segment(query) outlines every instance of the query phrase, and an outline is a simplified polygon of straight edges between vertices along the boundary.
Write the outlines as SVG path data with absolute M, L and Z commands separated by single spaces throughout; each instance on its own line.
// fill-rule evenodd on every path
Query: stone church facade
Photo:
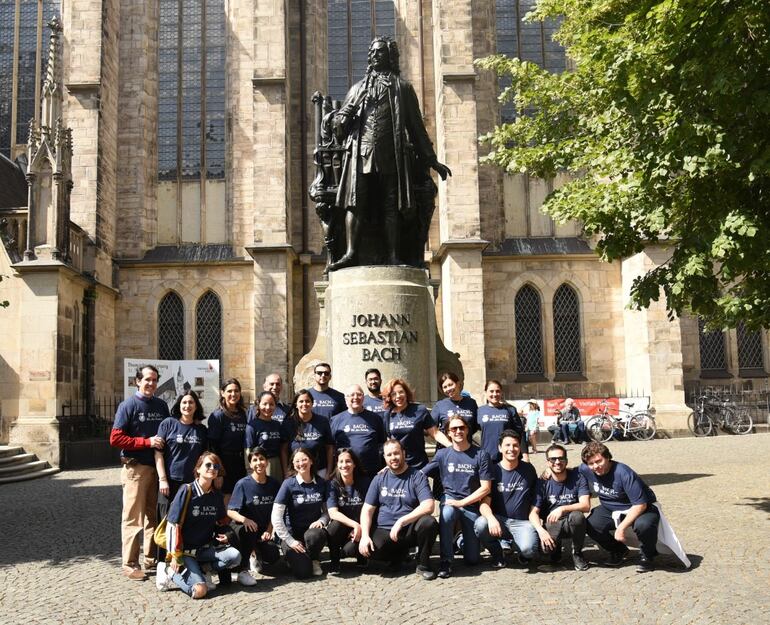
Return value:
M 321 228 L 306 191 L 313 176 L 314 123 L 311 96 L 317 90 L 340 98 L 366 67 L 366 48 L 374 33 L 392 36 L 400 46 L 402 74 L 414 85 L 440 161 L 448 164 L 454 175 L 440 186 L 425 262 L 436 289 L 436 323 L 445 345 L 461 357 L 467 389 L 480 398 L 486 378 L 501 379 L 507 398 L 609 395 L 630 388 L 650 397 L 662 429 L 675 433 L 685 429 L 685 386 L 712 379 L 765 386 L 767 334 L 733 331 L 702 334 L 696 318 L 669 320 L 659 304 L 639 313 L 626 308 L 632 278 L 666 260 L 666 250 L 654 247 L 614 265 L 600 263 L 577 223 L 557 224 L 538 210 L 546 194 L 559 183 L 506 175 L 481 164 L 478 137 L 511 113 L 497 104 L 498 79 L 474 68 L 472 60 L 498 51 L 523 56 L 558 71 L 566 67 L 563 52 L 551 40 L 552 26 L 522 21 L 530 0 L 0 0 L 0 215 L 4 245 L 0 246 L 0 300 L 10 304 L 0 310 L 0 443 L 16 442 L 57 463 L 56 418 L 71 398 L 107 396 L 122 390 L 123 358 L 219 359 L 223 377 L 237 377 L 252 395 L 266 374 L 278 370 L 291 385 L 297 363 L 312 347 L 320 317 L 314 287 L 321 280 L 325 261 Z M 52 44 L 48 20 L 55 13 L 61 24 Z M 30 142 L 30 117 L 36 120 L 39 138 Z

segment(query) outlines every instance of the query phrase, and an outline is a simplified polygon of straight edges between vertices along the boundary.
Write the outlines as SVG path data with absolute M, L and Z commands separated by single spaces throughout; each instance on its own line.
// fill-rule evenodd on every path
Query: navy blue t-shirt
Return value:
M 336 450 L 345 447 L 351 448 L 357 454 L 361 461 L 362 467 L 368 474 L 373 475 L 383 466 L 380 457 L 380 449 L 385 439 L 385 431 L 381 418 L 366 409 L 355 415 L 347 410 L 334 416 L 332 420 L 331 428 Z
M 452 447 L 439 449 L 433 458 L 422 470 L 426 475 L 430 475 L 438 469 L 446 498 L 459 500 L 469 495 L 480 487 L 480 480 L 493 480 L 492 463 L 486 451 L 472 444 L 466 451 L 457 451 Z M 478 503 L 471 507 L 478 507 Z
M 292 535 L 299 540 L 302 540 L 302 536 L 312 523 L 319 520 L 324 511 L 324 505 L 328 496 L 328 483 L 320 477 L 315 477 L 315 480 L 307 483 L 300 483 L 295 475 L 282 482 L 274 503 L 286 505 L 286 517 L 292 530 Z
M 349 486 L 341 485 L 333 480 L 329 482 L 329 489 L 327 501 L 327 509 L 336 508 L 350 519 L 356 521 L 360 521 L 360 514 L 370 483 L 369 477 L 363 477 Z
M 246 429 L 245 444 L 248 449 L 252 449 L 258 446 L 265 450 L 267 458 L 279 457 L 283 433 L 282 425 L 273 419 L 267 421 L 257 418 L 249 422 Z
M 221 492 L 213 488 L 208 493 L 204 493 L 196 481 L 180 488 L 171 505 L 167 517 L 169 522 L 178 524 L 180 519 L 188 489 L 193 489 L 186 514 L 182 524 L 182 533 L 183 545 L 186 550 L 203 546 L 211 542 L 217 528 L 217 521 L 225 517 L 226 513 L 223 496 Z
M 476 401 L 469 397 L 462 396 L 460 400 L 456 402 L 452 399 L 447 397 L 437 402 L 433 407 L 431 414 L 434 422 L 442 432 L 446 433 L 446 428 L 451 417 L 456 416 L 460 416 L 464 418 L 470 429 L 470 434 L 472 434 L 478 429 L 477 416 L 478 407 Z
M 576 504 L 581 496 L 590 495 L 588 484 L 584 476 L 576 469 L 567 469 L 567 474 L 565 479 L 562 483 L 554 479 L 539 479 L 534 504 L 539 510 L 541 518 L 545 519 L 551 510 L 560 506 Z
M 411 403 L 401 412 L 389 411 L 384 414 L 383 419 L 386 430 L 386 436 L 398 439 L 404 448 L 407 465 L 420 469 L 427 464 L 428 460 L 425 448 L 425 432 L 436 425 L 427 409 L 422 404 Z
M 510 471 L 503 468 L 501 464 L 493 464 L 493 480 L 491 496 L 491 505 L 493 513 L 510 519 L 527 520 L 536 495 L 537 483 L 537 476 L 536 471 L 530 463 L 524 462 L 519 462 L 516 468 Z
M 244 413 L 227 413 L 220 407 L 210 415 L 207 420 L 209 448 L 217 453 L 242 454 L 245 446 L 245 436 L 247 419 Z
M 382 399 L 373 397 L 369 394 L 365 394 L 363 402 L 364 408 L 372 412 L 381 417 L 384 415 L 387 410 Z
M 308 391 L 312 396 L 314 401 L 312 409 L 313 413 L 326 417 L 329 421 L 335 415 L 345 410 L 346 406 L 344 395 L 335 389 L 330 387 L 325 391 L 318 391 L 313 388 L 309 388 Z
M 228 503 L 228 509 L 235 510 L 257 523 L 259 533 L 265 532 L 269 526 L 273 504 L 281 484 L 273 478 L 268 476 L 265 483 L 261 484 L 250 475 L 239 480 L 235 485 L 231 498 Z
M 489 455 L 494 462 L 499 462 L 502 456 L 499 451 L 499 437 L 504 431 L 509 429 L 523 435 L 523 427 L 515 408 L 507 405 L 496 407 L 487 404 L 478 408 L 477 416 L 478 426 L 481 431 L 481 446 Z
M 275 408 L 271 419 L 281 424 L 283 423 L 290 410 L 289 406 L 280 402 L 276 402 Z M 257 409 L 255 405 L 251 404 L 248 409 L 247 414 L 247 423 L 250 423 L 257 418 Z
M 409 466 L 402 474 L 396 475 L 389 469 L 376 475 L 372 481 L 366 494 L 365 503 L 378 508 L 376 525 L 378 528 L 391 529 L 398 519 L 415 510 L 421 502 L 432 499 L 432 496 L 427 477 L 420 471 Z
M 207 436 L 206 427 L 199 423 L 185 424 L 173 417 L 169 417 L 160 424 L 157 435 L 165 440 L 165 445 L 162 451 L 167 475 L 169 479 L 179 482 L 190 482 L 195 479 L 194 468 L 196 462 L 200 456 L 207 448 Z
M 137 392 L 134 396 L 125 400 L 119 404 L 113 425 L 113 429 L 119 429 L 129 436 L 147 438 L 157 435 L 158 429 L 162 421 L 170 416 L 167 404 L 161 399 L 154 397 L 148 399 Z M 121 457 L 134 458 L 141 464 L 154 466 L 154 449 L 150 447 L 136 450 L 121 450 Z
M 293 418 L 286 419 L 282 426 L 282 440 L 289 443 L 289 454 L 299 447 L 304 447 L 308 449 L 314 454 L 315 466 L 318 471 L 326 468 L 326 445 L 334 445 L 329 422 L 325 417 L 313 413 L 311 419 L 307 422 L 302 422 L 302 433 L 297 437 L 297 425 Z
M 611 461 L 611 468 L 605 476 L 598 476 L 585 464 L 581 464 L 578 470 L 585 478 L 591 491 L 598 496 L 600 503 L 608 509 L 612 511 L 628 509 L 631 505 L 652 504 L 657 500 L 654 493 L 634 471 L 626 465 L 615 461 Z

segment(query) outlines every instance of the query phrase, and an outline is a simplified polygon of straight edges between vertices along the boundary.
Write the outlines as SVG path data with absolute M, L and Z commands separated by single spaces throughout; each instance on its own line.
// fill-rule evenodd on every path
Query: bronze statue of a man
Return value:
M 427 172 L 433 168 L 444 180 L 452 174 L 449 168 L 438 161 L 422 119 L 416 94 L 411 84 L 400 77 L 399 54 L 395 41 L 381 37 L 373 40 L 368 53 L 369 66 L 365 78 L 352 87 L 333 119 L 334 131 L 339 142 L 345 145 L 346 153 L 335 205 L 345 211 L 345 229 L 347 248 L 343 256 L 328 267 L 333 270 L 353 265 L 360 237 L 362 218 L 378 215 L 384 225 L 385 263 L 393 265 L 404 264 L 400 250 L 405 228 L 428 230 L 418 226 L 415 180 L 419 177 L 421 188 L 430 185 L 428 195 L 435 194 L 435 187 Z

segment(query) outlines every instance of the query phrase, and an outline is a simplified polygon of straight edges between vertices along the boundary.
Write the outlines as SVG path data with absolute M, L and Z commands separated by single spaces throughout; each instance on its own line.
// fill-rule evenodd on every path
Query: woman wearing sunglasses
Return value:
M 194 599 L 204 598 L 209 590 L 204 569 L 219 573 L 219 584 L 226 585 L 231 581 L 230 570 L 238 567 L 242 556 L 236 547 L 230 546 L 227 532 L 229 519 L 227 515 L 222 493 L 214 488 L 214 481 L 223 471 L 221 459 L 215 453 L 204 452 L 194 466 L 195 481 L 180 488 L 170 507 L 167 519 L 167 547 L 171 559 L 168 567 L 159 564 L 156 585 L 159 590 L 167 590 L 177 587 Z

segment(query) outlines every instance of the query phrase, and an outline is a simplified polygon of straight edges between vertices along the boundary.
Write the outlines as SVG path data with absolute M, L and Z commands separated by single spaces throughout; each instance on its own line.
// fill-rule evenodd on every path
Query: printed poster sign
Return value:
M 170 410 L 178 396 L 188 389 L 192 389 L 199 397 L 204 409 L 204 413 L 206 417 L 219 406 L 219 381 L 220 377 L 218 360 L 163 360 L 126 358 L 124 362 L 124 397 L 128 398 L 136 393 L 135 376 L 137 368 L 147 364 L 155 366 L 159 372 L 159 379 L 156 396 L 166 401 Z

